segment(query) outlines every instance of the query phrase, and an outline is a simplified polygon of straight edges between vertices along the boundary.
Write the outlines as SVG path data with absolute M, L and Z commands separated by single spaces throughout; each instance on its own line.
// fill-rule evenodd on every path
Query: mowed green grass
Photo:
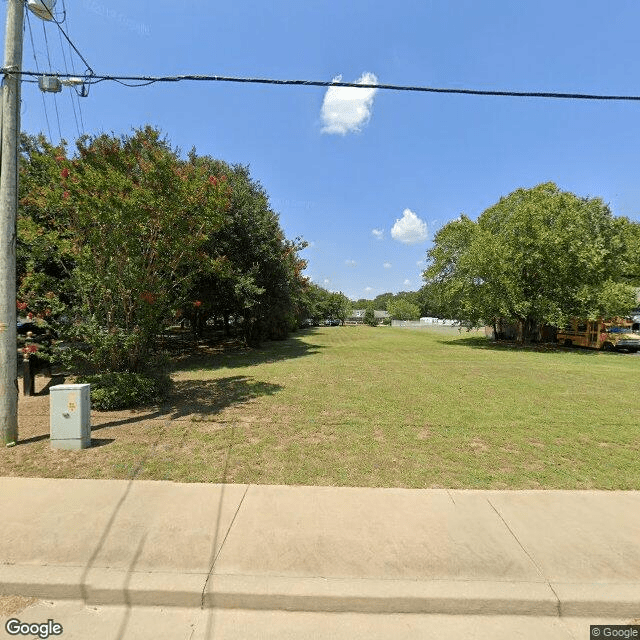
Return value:
M 176 463 L 182 464 L 181 478 L 276 484 L 308 484 L 356 486 L 507 488 L 567 488 L 640 489 L 640 357 L 580 350 L 539 351 L 513 348 L 491 348 L 483 336 L 439 331 L 359 327 L 332 327 L 312 330 L 287 341 L 243 354 L 225 354 L 175 377 L 185 383 L 214 383 L 213 390 L 238 394 L 238 403 L 219 398 L 222 406 L 211 415 L 205 405 L 198 421 L 192 421 L 185 439 L 199 445 L 186 465 L 175 451 L 147 471 L 151 475 L 174 476 Z M 209 467 L 209 453 L 216 451 L 217 467 Z
M 39 475 L 90 477 L 131 477 L 180 481 L 357 486 L 522 489 L 640 489 L 640 356 L 562 349 L 541 350 L 491 345 L 482 335 L 442 331 L 347 326 L 320 328 L 298 333 L 288 341 L 268 343 L 261 349 L 203 355 L 180 365 L 173 375 L 177 391 L 171 405 L 158 412 L 112 421 L 113 427 L 93 431 L 107 445 L 80 452 L 49 452 L 41 442 L 31 457 L 24 448 L 25 467 L 5 468 L 5 474 L 30 475 L 28 458 Z

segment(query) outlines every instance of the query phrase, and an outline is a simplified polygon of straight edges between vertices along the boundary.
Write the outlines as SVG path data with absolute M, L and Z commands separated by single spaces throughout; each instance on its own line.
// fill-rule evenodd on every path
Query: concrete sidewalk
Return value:
M 0 551 L 0 593 L 72 600 L 101 605 L 196 607 L 228 609 L 399 614 L 509 615 L 513 616 L 640 617 L 640 492 L 558 491 L 480 491 L 183 484 L 169 482 L 0 478 L 0 511 L 3 515 Z

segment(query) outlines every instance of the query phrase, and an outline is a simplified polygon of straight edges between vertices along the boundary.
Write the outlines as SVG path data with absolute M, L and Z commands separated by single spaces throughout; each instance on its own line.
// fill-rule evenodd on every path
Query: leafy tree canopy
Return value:
M 399 299 L 388 301 L 387 310 L 392 318 L 398 320 L 418 320 L 420 316 L 420 308 L 411 302 L 406 298 L 397 298 Z
M 423 273 L 432 298 L 449 316 L 472 324 L 491 323 L 501 318 L 517 322 L 524 340 L 534 337 L 541 324 L 563 325 L 571 316 L 590 318 L 605 316 L 625 315 L 633 305 L 633 288 L 624 282 L 625 271 L 631 271 L 627 236 L 620 231 L 624 223 L 613 217 L 608 206 L 598 198 L 583 198 L 561 190 L 553 183 L 545 183 L 530 189 L 518 189 L 482 213 L 476 223 L 464 215 L 444 226 L 436 235 L 433 248 L 428 252 L 429 268 Z

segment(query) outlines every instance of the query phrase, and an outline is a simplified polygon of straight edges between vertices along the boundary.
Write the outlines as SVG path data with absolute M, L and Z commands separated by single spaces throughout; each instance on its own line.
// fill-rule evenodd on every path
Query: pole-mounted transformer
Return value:
M 62 82 L 58 77 L 49 75 L 43 75 L 38 78 L 38 84 L 41 91 L 45 92 L 49 92 L 56 93 L 61 92 L 62 88 Z

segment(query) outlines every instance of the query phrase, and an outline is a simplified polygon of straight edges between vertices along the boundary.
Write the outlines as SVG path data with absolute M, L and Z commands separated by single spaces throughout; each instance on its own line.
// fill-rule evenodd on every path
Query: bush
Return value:
M 373 308 L 368 308 L 366 309 L 364 317 L 364 323 L 370 326 L 377 326 L 378 322 L 376 318 L 375 319 L 375 314 Z
M 91 387 L 91 407 L 100 410 L 113 410 L 138 407 L 159 402 L 166 396 L 170 388 L 171 380 L 167 374 L 155 377 L 138 373 L 122 372 L 112 372 L 99 374 L 80 376 L 75 381 L 79 383 L 89 383 Z

